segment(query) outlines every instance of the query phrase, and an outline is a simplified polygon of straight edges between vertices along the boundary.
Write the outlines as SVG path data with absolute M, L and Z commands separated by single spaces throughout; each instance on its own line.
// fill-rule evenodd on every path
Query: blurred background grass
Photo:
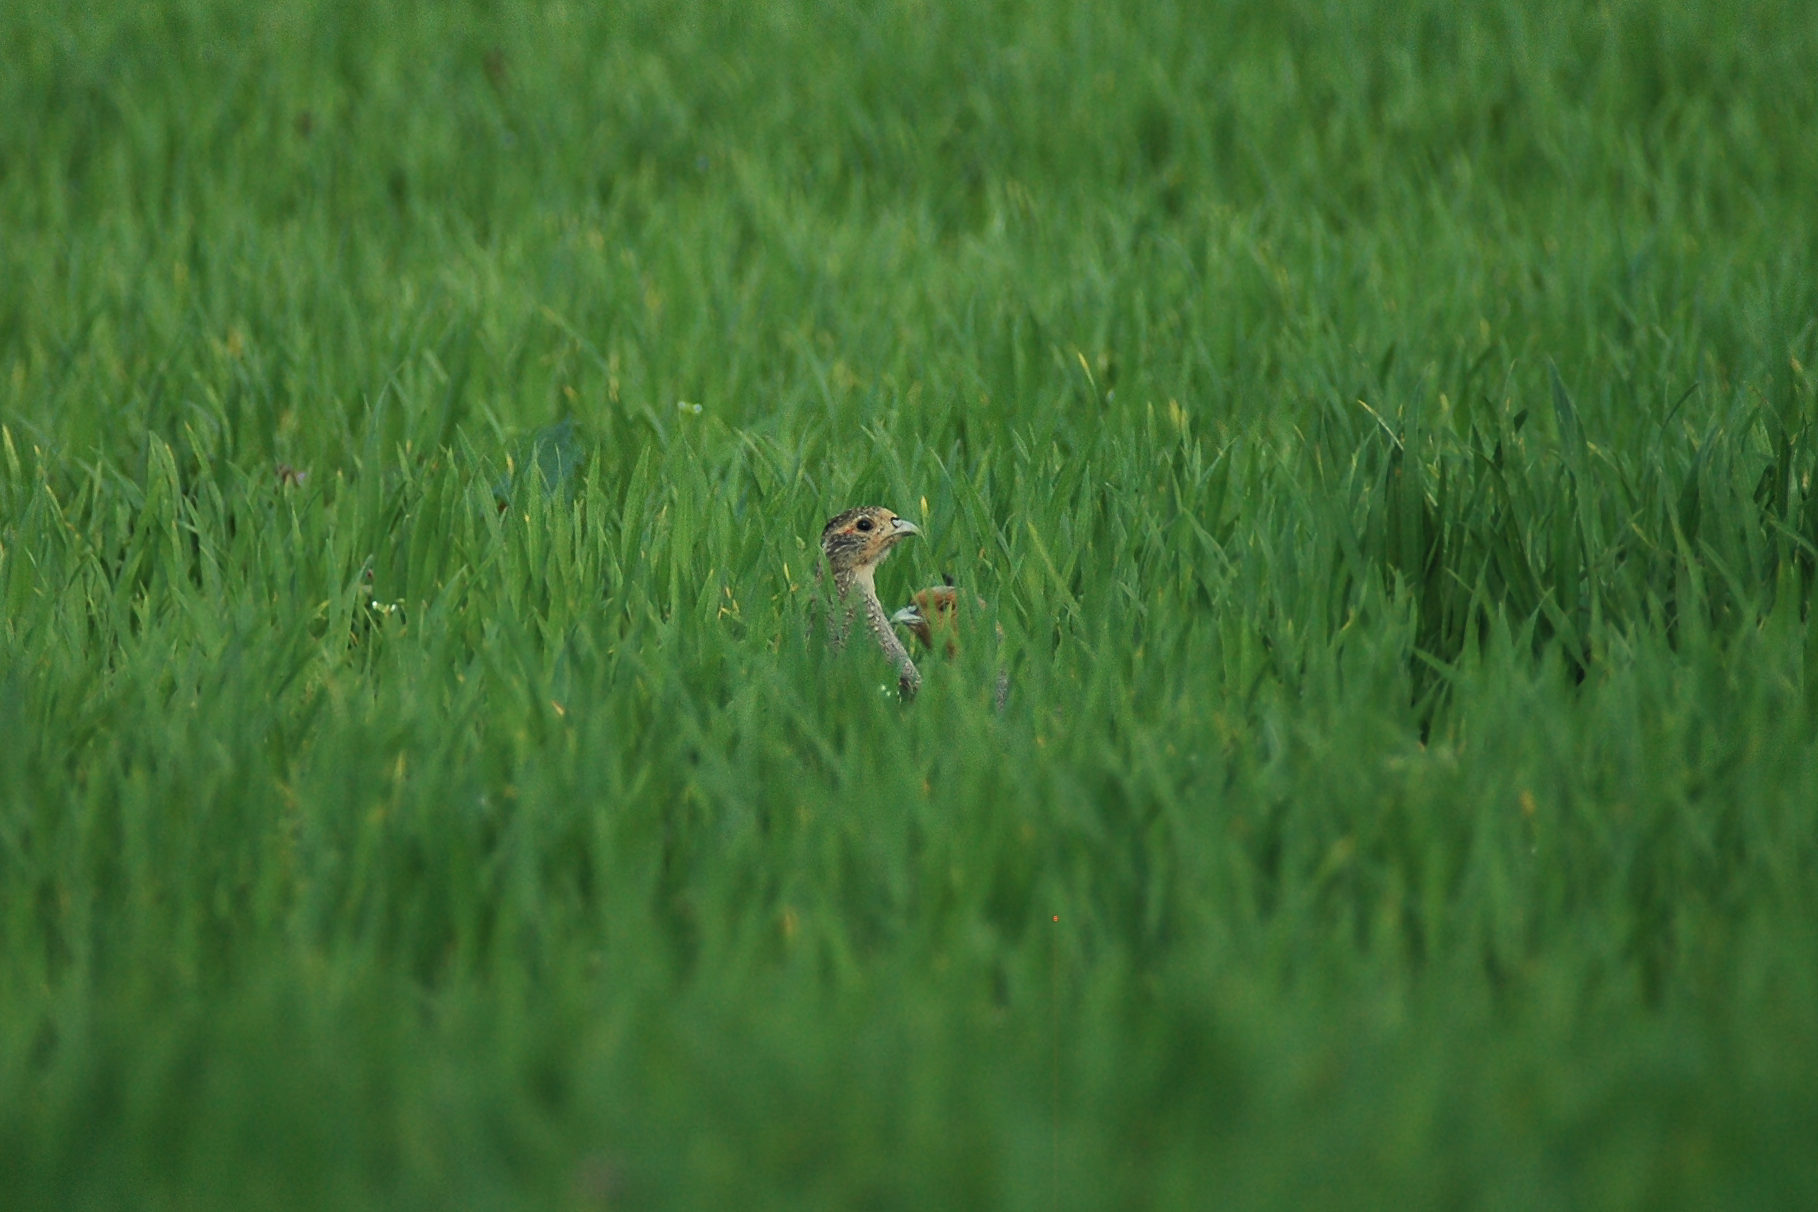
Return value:
M 9 1207 L 401 1207 L 1810 1206 L 1818 1190 L 1818 819 L 1813 360 L 1817 343 L 1818 29 L 1799 3 L 1100 5 L 243 5 L 171 2 L 0 11 L 0 752 L 0 1185 Z M 820 521 L 875 500 L 925 525 L 879 576 L 891 604 L 947 572 L 988 598 L 1006 636 L 938 662 L 910 710 L 868 652 L 833 658 L 808 634 Z M 1000 661 L 1014 680 L 1001 718 L 988 690 Z

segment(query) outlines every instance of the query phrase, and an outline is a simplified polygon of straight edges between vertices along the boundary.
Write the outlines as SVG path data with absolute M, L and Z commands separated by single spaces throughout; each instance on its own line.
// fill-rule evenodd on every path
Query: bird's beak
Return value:
M 892 521 L 893 531 L 898 535 L 918 535 L 922 532 L 914 523 L 898 516 Z
M 916 606 L 910 605 L 901 609 L 891 616 L 891 624 L 914 626 L 924 623 L 924 619 Z

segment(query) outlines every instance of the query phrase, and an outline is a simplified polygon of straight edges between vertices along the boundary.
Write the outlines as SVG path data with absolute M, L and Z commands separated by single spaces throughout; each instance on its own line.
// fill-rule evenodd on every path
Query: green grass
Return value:
M 68 14 L 22 3 L 0 11 L 0 1200 L 7 1208 L 416 1208 L 1787 1207 L 1818 1203 L 1818 484 L 1818 28 L 1802 2 L 1165 4 L 248 5 L 172 0 Z M 810 636 L 821 520 L 872 501 L 925 526 L 879 574 L 892 606 L 945 572 L 989 599 L 1005 638 L 938 661 L 908 708 L 878 654 Z M 1014 678 L 1006 712 L 990 703 L 996 662 Z

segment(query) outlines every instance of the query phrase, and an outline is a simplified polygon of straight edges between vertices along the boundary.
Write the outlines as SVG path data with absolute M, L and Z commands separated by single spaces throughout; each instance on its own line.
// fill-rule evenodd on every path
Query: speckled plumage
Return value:
M 838 648 L 843 642 L 853 609 L 861 609 L 877 643 L 898 671 L 899 690 L 905 700 L 912 699 L 921 686 L 921 675 L 895 631 L 878 598 L 874 580 L 876 568 L 903 537 L 921 533 L 915 525 L 880 506 L 863 506 L 845 511 L 829 520 L 822 530 L 821 543 L 838 597 L 829 618 L 831 642 Z

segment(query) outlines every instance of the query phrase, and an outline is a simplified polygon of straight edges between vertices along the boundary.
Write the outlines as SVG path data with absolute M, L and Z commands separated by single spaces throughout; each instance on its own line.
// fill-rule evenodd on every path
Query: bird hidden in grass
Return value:
M 861 611 L 875 640 L 897 671 L 899 692 L 905 701 L 912 700 L 921 686 L 921 676 L 878 599 L 875 583 L 875 570 L 902 538 L 921 533 L 915 524 L 880 506 L 861 506 L 841 512 L 825 524 L 820 541 L 837 597 L 830 605 L 828 622 L 830 642 L 837 649 L 843 646 L 853 612 Z
M 957 657 L 962 626 L 961 596 L 949 575 L 942 585 L 928 587 L 915 593 L 910 604 L 890 616 L 893 624 L 906 627 L 926 652 L 938 649 L 949 659 Z M 996 675 L 994 698 L 997 709 L 1001 712 L 1008 700 L 1008 672 L 1000 667 Z M 984 617 L 988 608 L 984 599 L 969 595 L 966 612 L 971 612 L 975 604 L 978 617 Z M 1001 643 L 1004 633 L 1000 623 L 995 626 L 997 640 Z

